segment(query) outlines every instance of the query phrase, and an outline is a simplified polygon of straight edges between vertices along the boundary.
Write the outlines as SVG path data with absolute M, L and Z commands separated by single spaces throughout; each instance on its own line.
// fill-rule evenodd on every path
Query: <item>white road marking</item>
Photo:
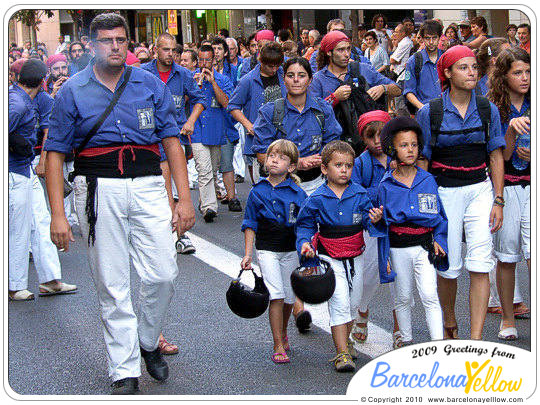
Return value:
M 241 257 L 222 248 L 192 233 L 188 232 L 187 234 L 196 248 L 195 257 L 232 278 L 236 278 L 240 270 Z M 378 326 L 372 322 L 368 322 L 369 332 L 367 342 L 363 344 L 356 344 L 355 347 L 362 353 L 372 358 L 379 356 L 392 350 L 392 333 Z M 318 305 L 305 305 L 312 315 L 313 324 L 329 333 L 330 333 L 329 316 L 326 303 Z M 252 275 L 246 275 L 245 271 L 241 276 L 242 283 L 251 288 L 254 286 L 254 279 Z M 254 264 L 253 267 L 260 275 L 259 267 Z

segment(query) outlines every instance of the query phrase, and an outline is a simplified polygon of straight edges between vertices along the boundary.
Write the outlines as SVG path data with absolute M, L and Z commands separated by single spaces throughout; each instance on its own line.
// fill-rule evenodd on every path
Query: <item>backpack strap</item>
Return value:
M 314 109 L 314 114 L 317 121 L 319 125 L 321 132 L 322 135 L 326 132 L 325 125 L 325 117 L 320 100 L 318 99 L 320 98 L 315 98 L 316 101 L 318 105 L 319 109 Z
M 477 108 L 482 124 L 483 129 L 485 136 L 485 142 L 487 143 L 490 138 L 490 131 L 489 131 L 491 120 L 491 108 L 490 103 L 488 99 L 482 96 L 476 95 L 476 100 Z
M 430 145 L 433 149 L 436 146 L 437 140 L 439 134 L 443 119 L 443 102 L 442 98 L 437 98 L 429 101 L 429 108 L 430 128 L 431 134 Z
M 349 75 L 352 82 L 353 77 L 354 78 L 358 79 L 358 87 L 367 91 L 368 90 L 368 86 L 367 82 L 364 77 L 360 74 L 360 67 L 359 62 L 355 61 L 354 61 L 349 64 Z
M 414 54 L 415 67 L 414 71 L 416 80 L 418 87 L 420 76 L 420 75 L 423 65 L 423 57 L 420 51 L 419 51 Z
M 287 134 L 283 126 L 283 122 L 285 115 L 285 98 L 280 98 L 274 101 L 274 108 L 273 112 L 272 123 L 278 131 L 278 135 L 281 139 L 286 138 Z

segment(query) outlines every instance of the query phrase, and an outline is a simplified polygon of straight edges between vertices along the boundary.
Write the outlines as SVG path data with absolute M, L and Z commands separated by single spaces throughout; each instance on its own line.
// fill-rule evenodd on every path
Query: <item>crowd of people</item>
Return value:
M 470 339 L 481 339 L 487 313 L 501 313 L 499 340 L 518 339 L 515 319 L 530 316 L 516 282 L 515 265 L 524 258 L 530 271 L 530 25 L 508 25 L 506 37 L 493 38 L 483 16 L 444 27 L 440 20 L 425 20 L 418 29 L 407 17 L 391 31 L 383 14 L 375 15 L 370 27 L 358 26 L 358 44 L 353 44 L 341 19 L 328 21 L 326 34 L 304 28 L 297 43 L 289 30 L 259 30 L 247 39 L 230 37 L 226 30 L 198 44 L 179 45 L 174 36 L 163 32 L 152 45 L 130 41 L 125 20 L 115 13 L 97 15 L 90 26 L 89 37 L 66 45 L 61 37 L 55 54 L 10 49 L 9 142 L 9 298 L 18 302 L 35 298 L 28 288 L 29 251 L 38 273 L 40 295 L 75 293 L 78 287 L 62 281 L 57 249 L 67 250 L 74 240 L 72 228 L 78 225 L 88 247 L 88 258 L 98 297 L 114 395 L 137 392 L 142 358 L 149 374 L 159 382 L 168 378 L 169 367 L 161 355 L 179 353 L 161 334 L 178 271 L 176 255 L 196 252 L 186 232 L 195 224 L 195 206 L 206 223 L 217 223 L 220 203 L 233 212 L 245 211 L 241 228 L 245 237 L 245 254 L 239 266 L 251 269 L 255 245 L 258 264 L 270 295 L 269 318 L 273 341 L 271 360 L 277 364 L 290 362 L 287 328 L 292 314 L 301 333 L 310 329 L 311 316 L 292 289 L 290 275 L 300 265 L 312 272 L 323 262 L 330 263 L 335 275 L 336 289 L 327 304 L 336 356 L 331 360 L 337 371 L 355 371 L 356 346 L 368 340 L 369 308 L 381 284 L 388 284 L 393 301 L 393 348 L 413 344 L 412 293 L 416 284 L 431 339 L 458 339 L 458 324 L 470 324 Z M 469 274 L 469 319 L 457 319 L 455 312 L 457 281 L 463 267 Z M 128 281 L 131 264 L 141 278 L 140 316 L 133 312 Z M 246 202 L 237 198 L 236 184 L 247 181 L 253 185 Z M 198 190 L 198 204 L 192 204 L 190 189 Z M 46 179 L 49 210 L 40 178 Z

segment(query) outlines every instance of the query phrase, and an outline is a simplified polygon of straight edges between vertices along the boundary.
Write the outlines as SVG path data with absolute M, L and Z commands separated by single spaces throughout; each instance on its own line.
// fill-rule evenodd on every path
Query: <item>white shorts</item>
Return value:
M 507 263 L 516 263 L 521 261 L 523 256 L 526 260 L 530 259 L 530 186 L 523 187 L 519 185 L 504 187 L 504 193 L 505 205 L 503 209 L 503 224 L 500 230 L 495 234 L 494 239 L 495 250 L 494 253 L 498 260 Z
M 351 291 L 350 291 L 344 266 L 341 260 L 337 260 L 325 255 L 320 255 L 321 258 L 329 262 L 332 267 L 333 268 L 336 280 L 336 285 L 334 293 L 328 302 L 328 306 L 330 319 L 330 326 L 335 326 L 345 324 L 353 320 L 350 301 Z M 362 276 L 363 272 L 363 260 L 362 256 L 354 257 L 354 268 L 355 274 L 353 280 L 358 277 L 358 282 L 354 283 L 355 288 L 361 289 L 363 286 Z M 359 292 L 360 299 L 362 294 Z
M 257 256 L 259 265 L 265 284 L 269 291 L 270 295 L 270 300 L 283 299 L 285 304 L 294 304 L 295 300 L 295 296 L 291 286 L 290 277 L 292 273 L 299 265 L 298 255 L 296 251 L 286 252 L 277 252 L 261 250 L 257 250 Z
M 324 183 L 324 179 L 322 175 L 322 173 L 320 176 L 312 180 L 305 182 L 300 183 L 300 187 L 301 187 L 303 191 L 305 191 L 308 196 L 310 195 L 318 188 Z
M 467 253 L 464 261 L 465 267 L 469 272 L 484 273 L 489 273 L 495 264 L 492 255 L 493 245 L 489 222 L 493 201 L 491 180 L 487 179 L 483 182 L 461 187 L 439 187 L 438 191 L 448 219 L 448 248 L 449 270 L 438 273 L 442 278 L 455 279 L 460 275 L 463 266 L 462 253 L 462 234 L 465 229 L 467 248 Z

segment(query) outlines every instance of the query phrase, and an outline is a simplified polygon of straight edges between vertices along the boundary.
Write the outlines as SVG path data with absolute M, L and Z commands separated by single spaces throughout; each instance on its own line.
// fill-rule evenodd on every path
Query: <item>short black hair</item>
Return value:
M 43 80 L 47 74 L 47 68 L 44 62 L 38 59 L 28 59 L 22 66 L 19 74 L 19 78 L 18 82 L 22 85 L 29 88 L 35 88 L 40 86 Z
M 247 44 L 246 44 L 249 48 L 249 44 L 250 44 L 252 40 L 255 40 L 257 33 L 258 32 L 255 32 L 253 33 L 249 36 L 247 40 Z
M 183 45 L 181 44 L 177 44 L 174 50 L 175 53 L 180 54 L 183 52 Z
M 290 39 L 291 39 L 291 34 L 289 30 L 283 28 L 279 30 L 277 35 L 281 42 L 284 42 Z
M 283 67 L 284 71 L 284 75 L 286 74 L 289 67 L 295 64 L 299 64 L 301 66 L 305 69 L 307 73 L 309 78 L 312 79 L 313 75 L 312 70 L 310 64 L 308 60 L 304 58 L 299 56 L 295 56 L 295 57 L 290 58 L 284 63 Z
M 98 35 L 98 30 L 111 30 L 119 27 L 123 27 L 125 31 L 127 38 L 128 32 L 128 27 L 125 19 L 121 15 L 114 13 L 104 13 L 96 16 L 92 21 L 90 25 L 90 36 L 91 40 L 95 40 Z
M 220 36 L 217 36 L 213 38 L 211 42 L 211 45 L 222 45 L 225 52 L 226 58 L 227 59 L 228 59 L 230 54 L 229 52 L 229 48 L 225 39 L 226 38 L 224 38 Z
M 364 38 L 368 37 L 372 37 L 374 41 L 378 41 L 378 39 L 377 34 L 373 31 L 369 31 L 364 34 Z
M 425 37 L 425 35 L 437 35 L 438 37 L 442 36 L 443 28 L 441 24 L 438 21 L 434 20 L 426 20 L 421 26 L 419 30 L 420 37 Z
M 520 28 L 527 28 L 529 33 L 531 32 L 531 28 L 529 24 L 525 23 L 519 25 L 517 26 L 518 30 Z
M 224 36 L 222 37 L 228 38 L 229 36 L 229 31 L 225 28 L 223 28 L 218 31 L 219 35 Z
M 211 52 L 213 57 L 214 55 L 214 51 L 211 45 L 210 45 L 204 44 L 206 45 L 201 45 L 200 49 L 199 47 L 199 52 L 202 53 L 207 52 Z
M 70 55 L 73 47 L 73 46 L 77 45 L 81 46 L 81 47 L 84 53 L 84 47 L 82 43 L 78 41 L 73 41 L 75 42 L 70 43 L 69 47 L 69 51 Z
M 260 52 L 260 63 L 267 65 L 281 65 L 284 60 L 284 55 L 282 47 L 276 42 L 267 42 L 263 47 Z

